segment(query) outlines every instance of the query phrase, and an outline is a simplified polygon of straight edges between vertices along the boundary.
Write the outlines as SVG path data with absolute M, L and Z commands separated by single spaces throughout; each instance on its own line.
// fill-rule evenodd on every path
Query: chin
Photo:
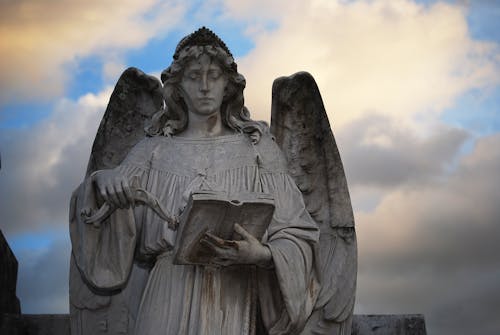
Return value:
M 198 109 L 196 113 L 196 114 L 206 116 L 210 116 L 214 114 L 218 113 L 219 109 L 215 108 L 211 108 L 206 106 L 202 108 L 200 108 Z

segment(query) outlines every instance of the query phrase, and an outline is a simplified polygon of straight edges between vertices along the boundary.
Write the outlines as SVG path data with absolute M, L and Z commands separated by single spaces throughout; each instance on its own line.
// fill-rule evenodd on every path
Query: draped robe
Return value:
M 126 158 L 116 169 L 130 179 L 138 178 L 140 186 L 155 195 L 165 210 L 180 216 L 192 191 L 201 190 L 223 191 L 233 195 L 243 192 L 263 192 L 274 196 L 275 213 L 262 241 L 272 252 L 273 266 L 265 269 L 247 265 L 236 265 L 225 267 L 185 265 L 173 265 L 173 250 L 177 231 L 170 228 L 159 216 L 146 206 L 118 210 L 98 227 L 83 223 L 79 214 L 82 208 L 97 205 L 91 179 L 86 179 L 73 194 L 70 215 L 70 225 L 75 273 L 95 292 L 114 292 L 124 289 L 134 297 L 127 300 L 129 315 L 113 318 L 128 325 L 129 329 L 122 333 L 147 335 L 168 334 L 211 335 L 262 334 L 261 323 L 269 335 L 298 333 L 303 326 L 313 307 L 318 288 L 313 271 L 313 250 L 319 238 L 319 230 L 305 208 L 301 193 L 287 172 L 282 153 L 269 135 L 264 135 L 255 146 L 245 134 L 235 134 L 211 138 L 197 139 L 158 136 L 144 139 L 131 150 Z M 134 263 L 146 259 L 154 259 L 154 267 L 142 276 L 148 279 L 144 287 L 134 276 Z M 76 318 L 86 300 L 75 293 L 70 293 L 73 309 L 72 318 Z

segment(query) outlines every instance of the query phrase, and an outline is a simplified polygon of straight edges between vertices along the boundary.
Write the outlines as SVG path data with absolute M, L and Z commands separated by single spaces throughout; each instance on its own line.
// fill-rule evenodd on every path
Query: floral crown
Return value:
M 183 38 L 178 44 L 174 53 L 173 58 L 177 60 L 181 51 L 185 48 L 191 46 L 204 46 L 211 45 L 219 47 L 225 51 L 232 59 L 233 57 L 231 53 L 225 43 L 214 33 L 209 29 L 204 26 L 203 27 Z

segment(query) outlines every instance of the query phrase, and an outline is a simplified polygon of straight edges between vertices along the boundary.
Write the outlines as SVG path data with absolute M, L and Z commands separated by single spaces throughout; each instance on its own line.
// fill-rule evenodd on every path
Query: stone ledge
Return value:
M 419 314 L 410 314 L 406 315 L 402 314 L 400 315 L 354 315 L 352 330 L 351 334 L 354 335 L 426 335 L 425 319 L 423 315 Z
M 355 315 L 353 320 L 352 335 L 426 335 L 425 321 L 423 315 L 417 314 L 409 315 Z M 70 329 L 69 316 L 66 314 L 3 314 L 0 319 L 0 334 L 5 335 L 70 335 Z

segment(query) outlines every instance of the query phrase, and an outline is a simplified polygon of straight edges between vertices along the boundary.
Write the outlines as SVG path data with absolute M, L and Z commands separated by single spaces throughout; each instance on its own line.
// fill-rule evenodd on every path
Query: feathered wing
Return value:
M 123 160 L 131 148 L 145 136 L 145 122 L 150 119 L 154 113 L 163 108 L 162 85 L 157 78 L 150 76 L 135 68 L 127 68 L 120 77 L 111 96 L 105 113 L 101 122 L 94 141 L 86 172 L 87 176 L 97 170 L 114 168 Z M 130 316 L 138 306 L 140 295 L 137 288 L 145 283 L 144 271 L 133 265 L 127 284 L 121 290 L 110 292 L 98 292 L 87 284 L 81 275 L 75 260 L 75 249 L 71 258 L 70 279 L 71 334 L 86 335 L 96 334 L 97 328 L 101 328 L 106 325 L 101 331 L 112 334 L 125 333 L 133 327 Z M 78 215 L 76 206 L 78 200 L 73 195 L 70 208 L 70 222 L 74 215 Z
M 300 72 L 288 77 L 280 77 L 273 82 L 271 129 L 288 162 L 289 172 L 302 192 L 307 209 L 320 228 L 321 233 L 319 246 L 316 251 L 316 273 L 321 286 L 313 313 L 309 319 L 302 334 L 350 334 L 356 286 L 357 266 L 357 252 L 353 213 L 343 166 L 319 91 L 314 79 L 309 73 Z
M 156 77 L 150 76 L 135 68 L 131 67 L 124 71 L 120 77 L 111 96 L 105 113 L 99 127 L 92 149 L 87 169 L 87 175 L 96 170 L 114 168 L 123 160 L 131 148 L 146 135 L 144 129 L 146 121 L 151 119 L 154 113 L 160 110 L 163 106 L 162 85 Z

